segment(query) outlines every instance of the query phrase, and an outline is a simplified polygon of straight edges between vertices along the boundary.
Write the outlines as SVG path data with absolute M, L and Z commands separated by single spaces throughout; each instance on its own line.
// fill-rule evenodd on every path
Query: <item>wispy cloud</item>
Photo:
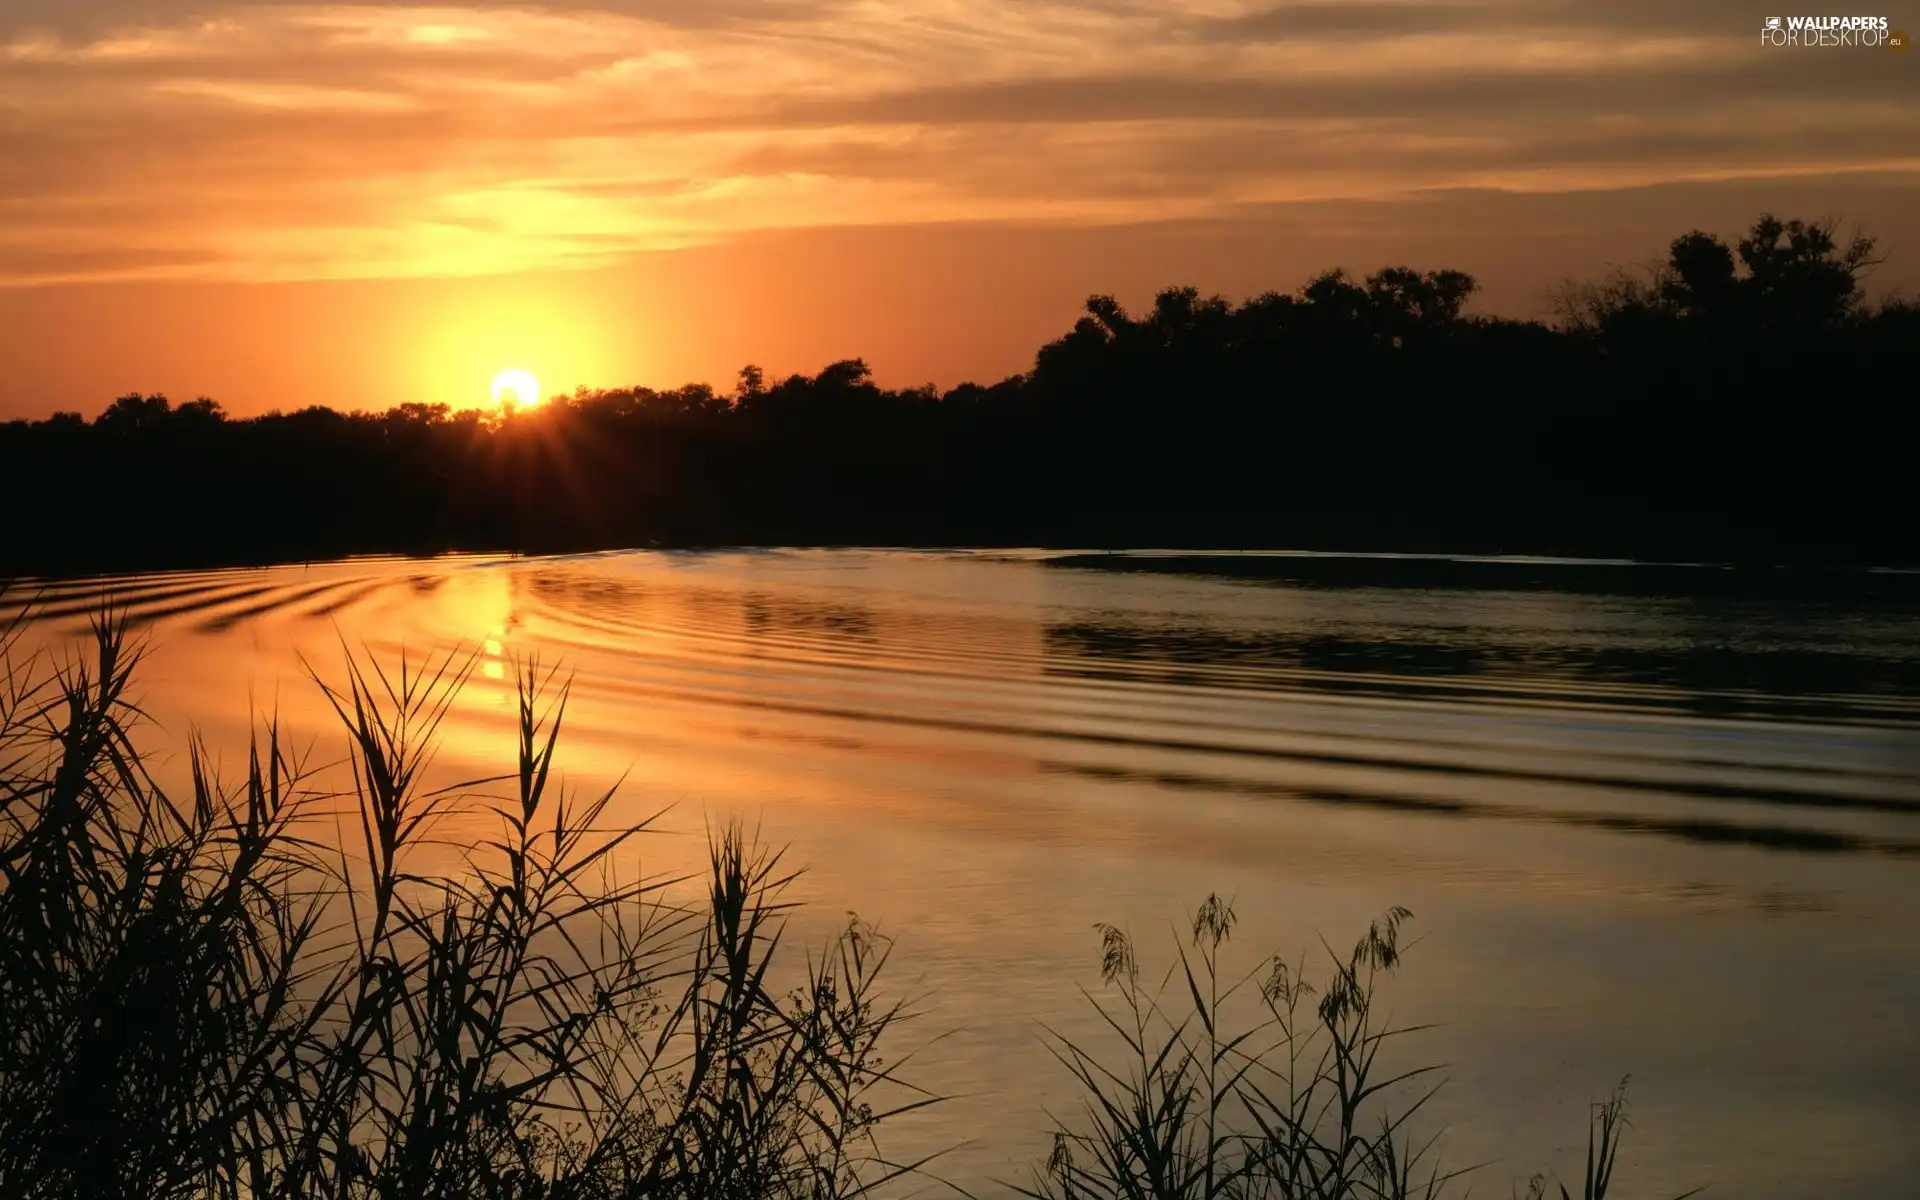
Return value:
M 1915 60 L 1858 50 L 1768 51 L 1758 44 L 1759 20 L 1746 5 L 1571 2 L 1260 4 L 1215 0 L 664 0 L 542 5 L 171 4 L 168 0 L 16 0 L 0 20 L 0 282 L 136 277 L 273 279 L 448 275 L 581 265 L 763 229 L 989 220 L 1106 223 L 1217 216 L 1251 205 L 1342 196 L 1376 200 L 1433 188 L 1573 189 L 1844 170 L 1916 171 Z

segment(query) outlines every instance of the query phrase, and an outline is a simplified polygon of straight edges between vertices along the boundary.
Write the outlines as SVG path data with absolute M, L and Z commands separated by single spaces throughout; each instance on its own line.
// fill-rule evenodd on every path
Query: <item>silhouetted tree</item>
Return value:
M 1806 224 L 1796 220 L 1783 223 L 1770 215 L 1762 218 L 1739 246 L 1739 254 L 1766 321 L 1809 327 L 1831 324 L 1854 315 L 1860 301 L 1858 277 L 1863 270 L 1881 261 L 1873 257 L 1874 239 L 1859 235 L 1843 251 L 1835 244 L 1833 222 Z
M 882 389 L 857 357 L 773 382 L 749 364 L 726 395 L 705 384 L 578 391 L 507 415 L 406 402 L 381 415 L 313 408 L 235 420 L 206 398 L 175 408 L 162 395 L 123 395 L 89 425 L 73 414 L 0 426 L 0 504 L 35 513 L 57 496 L 60 519 L 19 524 L 0 545 L 0 573 L 458 548 L 536 550 L 643 544 L 808 543 L 1260 545 L 1920 562 L 1920 519 L 1906 479 L 1920 430 L 1910 396 L 1920 311 L 1911 301 L 1867 302 L 1861 277 L 1877 260 L 1872 238 L 1838 239 L 1834 224 L 1762 218 L 1732 243 L 1697 229 L 1674 240 L 1659 265 L 1564 290 L 1557 326 L 1467 314 L 1477 283 L 1463 272 L 1391 266 L 1359 279 L 1339 269 L 1237 303 L 1187 286 L 1162 290 L 1142 313 L 1095 294 L 1071 329 L 1038 350 L 1031 371 L 983 387 Z
M 123 396 L 117 399 L 96 418 L 96 427 L 119 434 L 130 434 L 157 427 L 172 413 L 171 403 L 166 396 L 157 394 L 145 396 L 136 393 Z

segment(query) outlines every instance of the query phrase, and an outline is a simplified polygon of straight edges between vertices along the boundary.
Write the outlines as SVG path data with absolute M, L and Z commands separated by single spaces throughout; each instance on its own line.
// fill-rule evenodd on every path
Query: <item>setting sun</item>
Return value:
M 541 398 L 540 386 L 536 377 L 524 369 L 509 369 L 499 373 L 492 382 L 492 397 L 495 404 L 503 406 L 509 404 L 519 407 L 527 407 L 537 404 Z

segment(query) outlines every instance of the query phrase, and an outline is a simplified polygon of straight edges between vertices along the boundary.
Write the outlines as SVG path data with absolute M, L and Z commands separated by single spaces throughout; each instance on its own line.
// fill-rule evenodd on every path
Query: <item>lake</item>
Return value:
M 343 751 L 307 666 L 338 681 L 343 641 L 389 662 L 461 643 L 479 656 L 444 736 L 442 768 L 474 775 L 511 761 L 512 659 L 532 655 L 574 679 L 560 759 L 582 788 L 625 777 L 617 810 L 631 820 L 666 810 L 642 849 L 651 870 L 696 863 L 708 823 L 739 812 L 804 866 L 802 931 L 818 935 L 855 910 L 898 939 L 896 984 L 922 998 L 912 1079 L 956 1098 L 897 1133 L 895 1151 L 966 1139 L 940 1169 L 979 1195 L 1047 1151 L 1047 1110 L 1070 1114 L 1078 1101 L 1040 1041 L 1040 1024 L 1098 1039 L 1079 987 L 1098 990 L 1098 922 L 1126 923 L 1154 963 L 1210 891 L 1234 899 L 1240 961 L 1348 943 L 1391 904 L 1413 909 L 1417 942 L 1388 992 L 1396 1017 L 1435 1024 L 1416 1049 L 1450 1078 L 1432 1110 L 1452 1163 L 1490 1162 L 1476 1191 L 1493 1194 L 1549 1165 L 1578 1177 L 1588 1103 L 1630 1072 L 1633 1121 L 1620 1166 L 1628 1196 L 1668 1195 L 1711 1182 L 1710 1197 L 1910 1196 L 1920 1169 L 1920 926 L 1920 578 L 1889 574 L 1813 579 L 1624 564 L 1278 555 L 746 551 L 348 562 L 23 585 L 4 600 L 38 599 L 32 639 L 59 646 L 110 592 L 139 620 L 152 648 L 137 690 L 177 768 L 188 729 L 197 727 L 236 769 L 252 714 L 268 709 L 322 760 Z M 451 840 L 487 828 L 477 813 L 454 819 Z

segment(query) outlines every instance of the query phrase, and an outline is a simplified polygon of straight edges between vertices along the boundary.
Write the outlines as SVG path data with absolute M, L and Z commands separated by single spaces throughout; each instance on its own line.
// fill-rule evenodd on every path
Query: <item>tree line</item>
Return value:
M 357 553 L 786 544 L 1272 547 L 1557 554 L 1805 563 L 1920 564 L 1912 472 L 1920 303 L 1867 297 L 1862 279 L 1879 260 L 1871 237 L 1839 238 L 1835 222 L 1762 218 L 1732 243 L 1698 230 L 1675 239 L 1660 265 L 1562 289 L 1552 322 L 1467 314 L 1477 281 L 1461 271 L 1388 268 L 1362 278 L 1329 270 L 1292 293 L 1271 292 L 1236 303 L 1186 287 L 1163 291 L 1145 313 L 1095 295 L 1071 330 L 1038 350 L 1031 370 L 990 385 L 882 389 L 857 358 L 776 381 L 749 365 L 729 393 L 705 385 L 580 391 L 526 411 L 486 413 L 409 402 L 380 413 L 308 409 L 234 420 L 215 401 L 125 395 L 90 421 L 75 412 L 0 425 L 0 476 L 10 517 L 0 575 L 298 559 Z

